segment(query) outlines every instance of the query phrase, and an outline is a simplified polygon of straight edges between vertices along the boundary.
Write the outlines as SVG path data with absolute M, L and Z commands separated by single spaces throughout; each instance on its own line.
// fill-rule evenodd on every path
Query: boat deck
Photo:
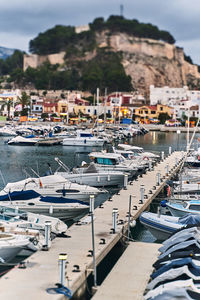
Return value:
M 28 258 L 27 269 L 21 269 L 16 268 L 1 278 L 1 298 L 9 300 L 14 299 L 19 300 L 23 299 L 24 295 L 28 295 L 29 300 L 36 299 L 63 299 L 61 295 L 50 295 L 46 292 L 46 288 L 53 287 L 59 280 L 58 258 L 60 253 L 68 253 L 68 259 L 66 274 L 66 284 L 74 294 L 81 294 L 85 287 L 84 285 L 87 277 L 92 271 L 93 261 L 89 251 L 92 249 L 91 228 L 91 224 L 86 224 L 78 223 L 70 227 L 68 231 L 69 238 L 57 238 L 53 241 L 51 249 L 47 252 L 40 251 Z M 148 171 L 144 176 L 140 177 L 125 189 L 121 190 L 119 194 L 114 195 L 110 201 L 106 201 L 103 205 L 95 209 L 95 222 L 94 226 L 95 234 L 96 262 L 98 265 L 120 239 L 126 235 L 127 227 L 129 200 L 130 195 L 134 196 L 132 199 L 132 207 L 136 209 L 132 211 L 132 219 L 137 219 L 141 212 L 145 210 L 171 177 L 177 172 L 181 165 L 185 152 L 174 152 L 155 166 L 153 171 Z M 112 214 L 113 208 L 118 208 L 119 215 L 117 229 L 115 233 L 112 232 Z M 145 189 L 145 199 L 143 204 L 140 200 L 141 196 L 140 191 L 141 184 Z M 157 185 L 157 175 L 158 171 L 161 175 L 162 182 Z M 137 277 L 138 268 L 135 268 L 135 277 Z M 166 175 L 166 166 L 168 165 L 169 171 Z M 129 267 L 129 260 L 126 260 L 126 266 Z M 141 267 L 141 272 L 144 272 Z
M 153 269 L 152 264 L 157 260 L 158 254 L 158 250 L 161 246 L 161 244 L 148 243 L 138 242 L 130 242 L 128 247 L 118 261 L 106 278 L 100 287 L 97 288 L 97 293 L 91 298 L 94 300 L 114 300 L 118 299 L 135 300 L 139 300 L 143 299 L 143 295 Z

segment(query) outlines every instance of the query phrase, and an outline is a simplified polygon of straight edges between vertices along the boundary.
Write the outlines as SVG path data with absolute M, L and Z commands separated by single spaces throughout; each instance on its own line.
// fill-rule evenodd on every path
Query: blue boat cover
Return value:
M 190 214 L 186 215 L 182 217 L 179 218 L 179 223 L 185 225 L 193 225 L 200 224 L 200 215 L 195 215 Z

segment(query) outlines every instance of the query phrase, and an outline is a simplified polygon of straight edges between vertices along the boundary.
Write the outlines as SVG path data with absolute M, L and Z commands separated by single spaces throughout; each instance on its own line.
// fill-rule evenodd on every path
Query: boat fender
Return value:
M 200 161 L 200 156 L 198 156 L 198 160 Z
M 136 220 L 133 220 L 130 224 L 131 229 L 132 228 L 136 226 Z
M 86 138 L 84 141 L 84 144 L 86 144 L 87 140 L 86 142 Z

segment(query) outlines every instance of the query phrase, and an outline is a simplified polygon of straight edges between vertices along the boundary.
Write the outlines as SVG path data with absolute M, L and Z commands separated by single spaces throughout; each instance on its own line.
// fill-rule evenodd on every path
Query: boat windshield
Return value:
M 83 138 L 88 137 L 92 137 L 94 136 L 90 133 L 82 133 L 81 132 L 80 137 L 85 137 Z
M 105 158 L 95 158 L 95 163 L 105 165 L 116 165 L 116 160 L 115 159 Z
M 191 204 L 191 206 L 190 204 L 188 208 L 191 210 L 193 210 L 200 211 L 200 205 L 196 204 L 195 206 L 195 204 Z

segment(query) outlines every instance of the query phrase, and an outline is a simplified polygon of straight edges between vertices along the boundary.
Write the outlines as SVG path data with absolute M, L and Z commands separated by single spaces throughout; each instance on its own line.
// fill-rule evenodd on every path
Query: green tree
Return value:
M 170 115 L 169 117 L 168 113 L 160 113 L 158 117 L 158 119 L 162 125 L 163 124 L 166 123 L 164 122 L 170 119 Z

